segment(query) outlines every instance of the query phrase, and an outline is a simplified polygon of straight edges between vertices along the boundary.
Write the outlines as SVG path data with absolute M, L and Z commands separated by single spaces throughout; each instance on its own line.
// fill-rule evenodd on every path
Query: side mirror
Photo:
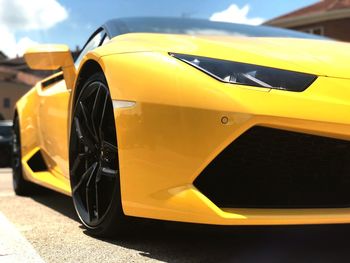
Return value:
M 76 72 L 72 55 L 68 46 L 64 45 L 38 45 L 27 50 L 24 55 L 25 60 L 28 65 L 31 69 L 38 70 L 56 70 L 62 68 L 67 87 L 67 89 L 72 89 L 73 87 L 76 76 Z

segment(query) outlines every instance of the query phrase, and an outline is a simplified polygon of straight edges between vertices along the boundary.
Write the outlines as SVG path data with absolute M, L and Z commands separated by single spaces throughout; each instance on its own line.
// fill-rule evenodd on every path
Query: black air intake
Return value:
M 219 207 L 234 208 L 313 208 L 350 207 L 350 142 L 348 141 L 275 129 L 262 127 L 253 127 L 238 138 L 214 159 L 197 178 L 194 183 L 196 187 Z
M 40 150 L 38 150 L 27 162 L 28 166 L 32 169 L 33 172 L 41 172 L 49 170 L 46 164 L 43 156 Z

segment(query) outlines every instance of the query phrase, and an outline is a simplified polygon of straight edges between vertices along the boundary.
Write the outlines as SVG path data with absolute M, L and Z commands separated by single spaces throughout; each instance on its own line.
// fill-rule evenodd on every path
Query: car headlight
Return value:
M 309 74 L 291 71 L 256 65 L 230 61 L 198 56 L 173 53 L 168 53 L 172 56 L 186 63 L 223 82 L 241 85 L 247 85 L 251 86 L 282 90 L 298 92 L 304 91 L 307 88 L 316 80 L 317 76 Z

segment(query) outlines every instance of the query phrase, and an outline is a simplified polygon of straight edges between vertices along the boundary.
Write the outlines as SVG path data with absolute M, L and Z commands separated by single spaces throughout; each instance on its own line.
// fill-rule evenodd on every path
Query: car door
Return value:
M 69 160 L 68 151 L 69 147 L 68 132 L 68 113 L 71 90 L 66 88 L 66 84 L 63 78 L 63 74 L 60 73 L 43 82 L 39 90 L 40 101 L 39 110 L 39 124 L 42 132 L 41 136 L 42 142 L 42 149 L 48 163 L 49 169 L 59 176 L 62 176 L 67 179 L 69 178 Z M 82 50 L 75 63 L 77 69 L 82 59 L 87 52 L 96 48 L 105 42 L 106 34 L 101 28 L 93 34 Z

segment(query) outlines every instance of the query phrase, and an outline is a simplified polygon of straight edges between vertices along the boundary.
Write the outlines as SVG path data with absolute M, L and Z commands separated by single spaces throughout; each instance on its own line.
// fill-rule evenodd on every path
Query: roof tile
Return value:
M 314 13 L 322 13 L 331 11 L 339 9 L 350 8 L 350 0 L 322 0 L 316 3 L 305 7 L 286 14 L 273 19 L 270 21 L 274 21 L 282 19 L 295 17 L 302 16 Z

